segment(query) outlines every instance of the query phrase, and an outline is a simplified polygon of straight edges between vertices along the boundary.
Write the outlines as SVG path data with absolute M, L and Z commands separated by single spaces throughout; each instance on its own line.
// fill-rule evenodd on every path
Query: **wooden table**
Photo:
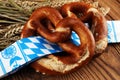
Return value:
M 45 76 L 39 73 L 36 73 L 33 69 L 29 67 L 29 65 L 17 72 L 16 73 L 4 78 L 4 79 L 1 80 L 120 80 L 120 44 L 118 43 L 116 44 L 109 44 L 105 52 L 100 56 L 92 60 L 89 64 L 84 67 L 80 69 L 75 72 L 64 75 L 58 76 Z M 120 20 L 120 0 L 98 0 L 100 4 L 100 5 L 105 6 L 107 6 L 111 8 L 109 13 L 107 14 L 106 18 L 109 20 Z

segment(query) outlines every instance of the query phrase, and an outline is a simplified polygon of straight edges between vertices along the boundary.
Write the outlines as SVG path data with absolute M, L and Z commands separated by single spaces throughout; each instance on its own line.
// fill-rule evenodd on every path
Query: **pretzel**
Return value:
M 78 18 L 84 22 L 88 22 L 90 27 L 95 39 L 96 44 L 96 48 L 95 50 L 96 54 L 101 53 L 104 51 L 107 46 L 108 41 L 107 40 L 107 27 L 106 20 L 102 13 L 101 13 L 96 9 L 89 4 L 82 2 L 71 2 L 73 3 L 69 3 L 62 6 L 61 11 L 64 17 L 67 17 Z
M 25 25 L 23 29 L 21 34 L 21 38 L 22 38 L 34 35 L 36 32 L 40 35 L 44 37 L 48 40 L 52 42 L 54 42 L 58 44 L 65 52 L 59 55 L 48 55 L 47 58 L 43 58 L 38 61 L 34 62 L 32 65 L 35 69 L 41 72 L 49 74 L 55 74 L 60 73 L 64 74 L 73 70 L 78 67 L 80 67 L 88 63 L 93 56 L 94 54 L 95 43 L 94 38 L 92 34 L 89 30 L 79 19 L 71 18 L 63 18 L 59 12 L 55 8 L 49 7 L 43 7 L 36 9 L 32 14 L 29 20 L 28 21 Z M 70 41 L 71 30 L 76 32 L 80 38 L 80 40 L 81 44 L 78 46 L 74 44 Z M 61 66 L 65 66 L 61 69 L 60 71 Z M 57 67 L 53 66 L 56 65 L 57 65 Z M 52 62 L 51 60 L 52 58 Z

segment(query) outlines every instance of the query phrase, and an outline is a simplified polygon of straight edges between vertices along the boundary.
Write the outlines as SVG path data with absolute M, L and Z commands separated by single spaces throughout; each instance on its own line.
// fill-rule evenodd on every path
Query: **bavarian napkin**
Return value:
M 63 51 L 62 50 L 58 45 L 50 42 L 43 38 L 39 36 L 35 37 L 30 37 L 19 40 L 8 47 L 2 51 L 0 53 L 0 78 L 1 78 L 8 75 L 13 73 L 20 69 L 22 67 L 28 64 L 29 63 L 34 61 L 39 58 L 49 54 L 53 54 L 59 52 Z M 116 43 L 120 42 L 120 33 L 119 29 L 120 25 L 120 21 L 107 21 L 108 29 L 108 43 Z M 79 39 L 76 33 L 74 32 L 72 32 L 71 40 L 72 40 L 74 44 L 78 45 L 80 44 Z
M 119 31 L 120 27 L 120 21 L 107 21 L 108 29 L 108 43 L 116 43 L 120 42 L 120 29 Z

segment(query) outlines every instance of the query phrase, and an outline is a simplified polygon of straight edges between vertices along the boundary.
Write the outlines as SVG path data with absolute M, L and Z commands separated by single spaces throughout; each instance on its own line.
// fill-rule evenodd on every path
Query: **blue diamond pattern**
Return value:
M 23 51 L 25 55 L 31 59 L 36 58 L 34 57 L 39 57 L 39 54 L 45 54 L 56 53 L 56 51 L 59 52 L 63 50 L 56 44 L 52 43 L 51 43 L 45 39 L 40 37 L 30 37 L 28 38 L 22 39 L 20 44 L 19 42 L 19 45 Z M 49 47 L 45 46 L 48 45 L 49 45 Z M 31 52 L 32 50 L 32 54 Z

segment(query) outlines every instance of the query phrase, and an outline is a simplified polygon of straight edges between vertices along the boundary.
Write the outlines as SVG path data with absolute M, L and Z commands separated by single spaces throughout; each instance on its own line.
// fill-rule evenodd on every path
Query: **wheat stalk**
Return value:
M 5 33 L 5 35 L 3 36 L 3 38 L 10 38 L 16 36 L 16 35 L 20 35 L 21 32 L 23 27 L 22 24 L 15 24 L 14 26 L 15 26 L 14 28 L 8 29 L 8 31 Z M 17 27 L 16 27 L 17 26 Z
M 0 50 L 2 50 L 10 45 L 16 41 L 20 39 L 20 36 L 14 36 L 16 37 L 6 38 L 0 38 Z
M 14 2 L 14 0 L 7 0 L 3 1 L 0 1 L 0 23 L 4 24 L 8 23 L 6 24 L 15 23 L 25 23 L 29 16 L 30 16 L 31 12 L 30 12 L 26 10 L 23 9 L 25 8 L 23 8 Z

